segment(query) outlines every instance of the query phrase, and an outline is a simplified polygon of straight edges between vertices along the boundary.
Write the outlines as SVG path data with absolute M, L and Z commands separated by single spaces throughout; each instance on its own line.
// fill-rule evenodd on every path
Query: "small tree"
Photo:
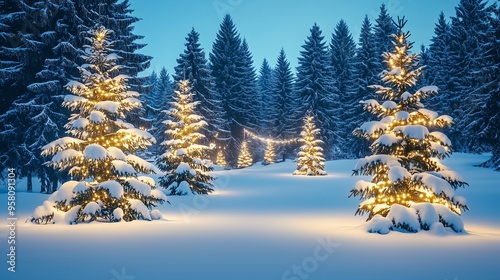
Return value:
M 276 156 L 275 149 L 274 145 L 272 141 L 267 141 L 266 148 L 264 156 L 264 159 L 262 163 L 264 165 L 274 164 L 276 161 Z
M 42 155 L 53 156 L 47 165 L 59 170 L 66 170 L 76 180 L 65 182 L 58 191 L 54 192 L 44 204 L 35 209 L 32 221 L 39 223 L 52 221 L 71 223 L 101 219 L 113 222 L 123 220 L 128 221 L 138 219 L 150 220 L 159 216 L 157 212 L 150 212 L 151 208 L 167 200 L 161 191 L 155 189 L 155 183 L 151 178 L 137 175 L 141 173 L 154 173 L 157 168 L 132 153 L 147 148 L 155 140 L 150 134 L 124 121 L 128 112 L 141 107 L 141 102 L 136 98 L 140 94 L 128 90 L 126 75 L 118 75 L 122 67 L 115 62 L 120 58 L 111 52 L 113 43 L 109 38 L 111 31 L 101 26 L 90 32 L 88 39 L 91 45 L 86 45 L 83 57 L 87 62 L 80 67 L 82 82 L 74 81 L 67 84 L 67 89 L 73 93 L 64 97 L 63 106 L 74 112 L 65 127 L 70 136 L 58 139 L 43 147 Z
M 297 170 L 292 174 L 297 175 L 306 175 L 310 176 L 325 175 L 327 174 L 324 169 L 325 165 L 323 155 L 323 148 L 319 146 L 323 144 L 322 140 L 318 139 L 320 134 L 320 129 L 315 127 L 314 121 L 314 117 L 309 113 L 304 120 L 303 130 L 300 135 L 301 135 L 298 141 L 303 144 L 299 149 L 297 156 Z
M 218 152 L 217 153 L 216 161 L 217 165 L 221 166 L 222 167 L 227 168 L 227 163 L 225 157 L 224 152 L 222 148 L 219 148 Z
M 349 196 L 358 196 L 363 200 L 355 214 L 369 213 L 368 219 L 373 221 L 369 226 L 369 231 L 384 233 L 397 228 L 412 232 L 429 229 L 435 223 L 439 223 L 458 232 L 463 230 L 463 224 L 458 215 L 468 208 L 463 198 L 455 195 L 454 190 L 466 184 L 460 176 L 439 162 L 442 159 L 451 154 L 451 143 L 447 136 L 436 130 L 452 124 L 451 116 L 439 116 L 434 111 L 426 110 L 420 101 L 429 95 L 437 93 L 437 88 L 432 86 L 424 87 L 412 94 L 408 91 L 416 84 L 423 68 L 418 66 L 418 54 L 409 54 L 412 44 L 408 42 L 409 34 L 402 31 L 406 21 L 401 18 L 398 22 L 398 33 L 393 35 L 393 52 L 384 54 L 389 70 L 382 71 L 382 79 L 386 86 L 372 86 L 385 101 L 381 105 L 374 99 L 361 101 L 367 110 L 381 118 L 380 120 L 367 122 L 355 130 L 355 134 L 373 141 L 371 148 L 373 155 L 360 159 L 355 167 L 354 175 L 369 175 L 373 176 L 370 182 L 362 180 L 357 182 Z M 430 132 L 430 128 L 436 131 Z
M 159 168 L 166 173 L 164 176 L 160 177 L 160 185 L 169 190 L 171 195 L 184 195 L 192 193 L 205 194 L 212 192 L 213 188 L 212 182 L 215 178 L 208 173 L 214 169 L 206 158 L 206 151 L 211 148 L 197 143 L 206 136 L 199 132 L 207 123 L 202 117 L 193 113 L 199 103 L 193 101 L 194 94 L 191 90 L 188 80 L 183 80 L 178 82 L 178 90 L 176 90 L 174 100 L 171 104 L 172 108 L 166 111 L 170 119 L 163 122 L 168 128 L 165 132 L 167 135 L 167 140 L 161 143 L 166 146 L 167 151 L 159 158 L 158 163 Z
M 253 161 L 253 160 L 248 148 L 247 143 L 246 141 L 243 141 L 240 148 L 240 151 L 238 159 L 237 168 L 244 168 L 252 165 Z

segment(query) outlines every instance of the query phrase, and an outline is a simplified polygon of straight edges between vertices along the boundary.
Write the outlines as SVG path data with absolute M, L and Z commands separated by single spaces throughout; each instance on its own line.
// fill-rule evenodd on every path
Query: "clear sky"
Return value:
M 361 24 L 365 14 L 368 15 L 373 24 L 379 12 L 380 5 L 384 2 L 392 17 L 404 16 L 408 19 L 407 30 L 412 33 L 411 40 L 415 42 L 413 51 L 418 52 L 421 44 L 428 45 L 433 34 L 435 24 L 441 11 L 448 17 L 455 15 L 455 8 L 459 0 L 325 0 L 130 0 L 133 15 L 143 19 L 135 24 L 135 33 L 146 37 L 141 42 L 148 45 L 139 52 L 154 57 L 149 70 L 144 73 L 149 74 L 152 70 L 159 71 L 164 65 L 171 74 L 177 58 L 184 49 L 185 37 L 193 26 L 200 34 L 200 42 L 206 54 L 207 59 L 218 31 L 221 20 L 226 13 L 230 14 L 242 38 L 246 38 L 254 59 L 254 64 L 257 70 L 265 57 L 271 66 L 275 65 L 279 51 L 283 47 L 294 70 L 297 65 L 297 59 L 310 29 L 315 22 L 319 25 L 328 43 L 336 25 L 340 19 L 345 19 L 357 44 Z

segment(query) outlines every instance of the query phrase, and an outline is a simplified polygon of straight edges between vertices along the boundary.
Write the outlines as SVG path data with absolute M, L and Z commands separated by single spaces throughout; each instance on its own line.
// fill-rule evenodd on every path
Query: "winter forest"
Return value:
M 363 279 L 372 276 L 367 272 L 346 270 L 359 255 L 384 253 L 393 266 L 376 259 L 367 269 L 381 274 L 384 268 L 404 272 L 410 258 L 398 256 L 398 248 L 415 241 L 429 251 L 417 256 L 426 262 L 457 266 L 448 258 L 474 248 L 473 254 L 466 256 L 469 265 L 442 272 L 436 264 L 431 265 L 442 279 L 496 279 L 500 272 L 491 261 L 500 258 L 498 215 L 494 197 L 499 195 L 500 159 L 500 9 L 496 1 L 460 0 L 453 15 L 441 13 L 435 20 L 434 33 L 428 45 L 415 46 L 405 16 L 392 17 L 384 4 L 380 5 L 376 19 L 360 18 L 359 38 L 355 38 L 345 20 L 339 20 L 332 31 L 312 22 L 298 57 L 288 57 L 286 47 L 276 50 L 276 60 L 254 61 L 251 42 L 238 29 L 238 18 L 228 14 L 222 18 L 213 44 L 203 47 L 195 25 L 179 44 L 184 46 L 174 65 L 164 65 L 161 70 L 148 72 L 152 57 L 142 51 L 144 36 L 135 32 L 133 25 L 140 21 L 127 0 L 0 0 L 0 194 L 2 201 L 1 220 L 16 218 L 15 230 L 1 229 L 2 274 L 9 272 L 7 279 L 29 279 L 29 267 L 37 268 L 46 279 L 157 279 L 161 269 L 120 248 L 123 243 L 167 264 L 175 279 L 329 279 Z M 104 248 L 105 253 L 92 261 L 97 267 L 79 275 L 50 263 L 50 270 L 38 263 L 46 252 L 52 260 L 74 244 L 82 253 L 74 258 L 81 263 L 92 256 L 87 248 Z M 408 279 L 429 279 L 426 274 L 411 270 Z M 244 263 L 267 268 L 256 271 L 239 267 Z M 237 267 L 225 275 L 212 267 Z M 192 258 L 200 271 L 192 271 L 189 264 Z M 99 240 L 99 246 L 86 240 L 87 236 Z M 16 247 L 3 246 L 13 240 Z M 206 236 L 210 246 L 200 241 Z

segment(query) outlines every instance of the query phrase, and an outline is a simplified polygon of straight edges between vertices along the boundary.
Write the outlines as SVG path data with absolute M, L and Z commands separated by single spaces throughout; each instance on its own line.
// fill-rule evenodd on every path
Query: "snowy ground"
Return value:
M 22 182 L 17 186 L 20 191 L 17 195 L 16 273 L 7 271 L 7 245 L 8 227 L 2 226 L 0 230 L 0 252 L 3 257 L 0 266 L 0 279 L 99 279 L 112 280 L 187 279 L 253 279 L 257 280 L 278 279 L 445 279 L 453 280 L 476 279 L 500 279 L 500 209 L 498 202 L 500 195 L 500 173 L 472 166 L 486 160 L 487 156 L 456 154 L 444 163 L 461 173 L 471 186 L 457 192 L 467 198 L 470 210 L 462 216 L 468 233 L 458 234 L 450 232 L 421 232 L 414 234 L 395 232 L 384 235 L 366 233 L 364 226 L 365 217 L 354 215 L 358 200 L 346 196 L 358 177 L 350 177 L 355 160 L 330 161 L 326 165 L 329 176 L 321 177 L 301 177 L 291 175 L 295 167 L 293 161 L 264 167 L 254 166 L 243 170 L 219 171 L 218 192 L 208 196 L 170 197 L 171 205 L 160 206 L 166 220 L 150 222 L 139 221 L 110 224 L 102 223 L 67 225 L 35 225 L 25 221 L 36 206 L 40 205 L 47 196 L 42 194 L 22 192 Z M 4 225 L 7 220 L 7 195 L 3 192 L 0 196 L 0 219 Z

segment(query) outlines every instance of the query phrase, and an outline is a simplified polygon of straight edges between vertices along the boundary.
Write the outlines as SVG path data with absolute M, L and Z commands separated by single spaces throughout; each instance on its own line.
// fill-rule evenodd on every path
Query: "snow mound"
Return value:
M 425 203 L 415 203 L 411 205 L 411 209 L 412 208 L 416 211 L 422 229 L 427 230 L 429 230 L 433 224 L 439 222 L 439 217 L 435 209 L 431 203 L 423 202 Z
M 126 161 L 127 159 L 126 155 L 123 153 L 121 149 L 114 147 L 109 147 L 107 150 L 110 156 L 114 159 L 119 160 Z
M 59 201 L 64 202 L 62 201 L 70 202 L 72 199 L 74 195 L 73 191 L 74 189 L 79 183 L 78 181 L 68 181 L 61 185 L 61 187 L 54 193 L 55 195 L 54 197 L 55 201 Z
M 47 200 L 41 205 L 36 207 L 34 211 L 33 212 L 33 218 L 41 218 L 45 216 L 51 215 L 56 209 L 54 208 L 55 204 L 52 202 Z
M 407 125 L 405 126 L 398 126 L 394 128 L 394 131 L 396 131 L 400 132 L 410 138 L 421 140 L 425 139 L 429 133 L 428 129 L 424 126 L 420 125 Z
M 127 179 L 126 181 L 130 186 L 132 188 L 137 192 L 144 196 L 150 196 L 151 194 L 151 186 L 138 180 L 134 178 L 129 178 L 131 179 Z
M 117 221 L 116 222 L 123 220 L 124 213 L 122 208 L 117 208 L 113 211 L 112 215 L 113 217 L 113 221 Z
M 75 120 L 72 125 L 72 128 L 79 129 L 83 129 L 89 124 L 89 120 L 88 120 L 85 118 L 79 118 Z
M 118 111 L 120 103 L 113 101 L 101 101 L 97 103 L 96 103 L 94 107 L 95 109 L 100 110 L 104 110 L 114 114 L 116 114 Z
M 99 204 L 93 201 L 87 204 L 83 210 L 83 214 L 88 214 L 93 215 L 100 210 L 100 208 Z
M 443 226 L 452 228 L 455 232 L 463 232 L 464 230 L 464 225 L 462 220 L 459 215 L 458 215 L 450 210 L 449 208 L 444 205 L 438 204 L 433 204 L 435 209 L 439 216 L 439 219 Z
M 105 121 L 106 120 L 106 116 L 102 112 L 98 111 L 93 111 L 90 113 L 89 120 L 95 123 L 101 123 Z
M 157 209 L 155 209 L 151 211 L 150 214 L 152 220 L 158 220 L 162 219 L 162 215 L 160 211 Z
M 388 175 L 390 181 L 392 182 L 401 181 L 407 178 L 411 178 L 411 174 L 404 168 L 400 166 L 394 166 L 390 168 Z
M 119 160 L 112 160 L 112 162 L 111 162 L 114 169 L 119 175 L 123 176 L 130 175 L 134 175 L 136 174 L 136 170 L 129 164 L 123 161 Z
M 176 173 L 178 174 L 182 174 L 186 172 L 190 172 L 191 169 L 188 163 L 182 162 L 181 162 L 176 169 Z
M 388 219 L 392 221 L 394 227 L 410 232 L 418 232 L 420 229 L 420 225 L 417 214 L 415 209 L 408 208 L 402 205 L 397 204 L 393 204 L 387 216 Z
M 130 207 L 130 208 L 134 210 L 141 216 L 146 220 L 152 220 L 149 209 L 147 208 L 141 200 L 133 199 L 129 199 Z
M 87 159 L 96 160 L 103 160 L 110 156 L 107 150 L 100 145 L 98 144 L 90 144 L 85 148 L 83 152 L 83 156 Z
M 100 188 L 108 190 L 108 191 L 110 195 L 111 196 L 117 199 L 119 199 L 123 196 L 124 192 L 123 187 L 117 182 L 113 180 L 109 180 L 111 181 L 106 181 L 99 184 L 98 185 L 97 187 Z
M 61 211 L 57 211 L 54 213 L 53 222 L 55 224 L 72 224 L 76 222 L 78 214 L 81 208 L 81 206 L 80 205 L 76 205 L 66 212 Z
M 175 195 L 190 195 L 194 193 L 191 190 L 189 183 L 185 181 L 181 181 L 175 188 Z
M 371 233 L 388 234 L 390 231 L 393 225 L 391 220 L 390 219 L 377 214 L 364 226 L 366 226 L 366 230 Z

